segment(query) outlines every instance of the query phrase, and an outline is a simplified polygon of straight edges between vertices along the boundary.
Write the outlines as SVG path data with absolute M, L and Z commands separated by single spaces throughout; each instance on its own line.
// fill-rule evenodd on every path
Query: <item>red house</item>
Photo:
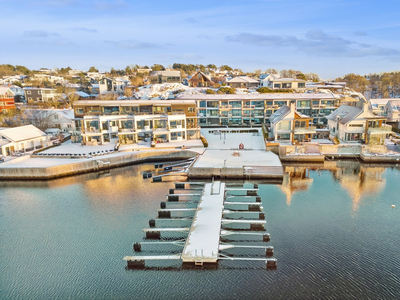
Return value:
M 10 109 L 11 109 L 15 108 L 14 95 L 14 94 L 10 88 L 6 86 L 0 86 L 0 113 L 8 111 Z

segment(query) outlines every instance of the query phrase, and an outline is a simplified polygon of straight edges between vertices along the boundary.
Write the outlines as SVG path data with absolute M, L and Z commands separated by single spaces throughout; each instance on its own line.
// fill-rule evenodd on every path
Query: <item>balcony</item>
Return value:
M 86 115 L 93 116 L 98 116 L 102 114 L 103 113 L 99 110 L 90 110 L 92 111 L 88 111 L 84 114 Z
M 222 109 L 231 109 L 232 107 L 232 105 L 220 105 L 219 108 Z
M 294 129 L 294 133 L 296 134 L 300 134 L 315 133 L 316 131 L 316 127 L 314 126 L 311 126 L 307 127 L 295 127 Z
M 121 133 L 131 133 L 135 132 L 135 129 L 133 128 L 122 128 L 118 129 L 118 132 Z
M 382 127 L 376 128 L 368 128 L 368 134 L 383 134 L 388 133 L 392 131 L 392 127 L 388 125 L 383 125 Z
M 365 127 L 349 127 L 344 131 L 347 133 L 364 133 L 365 131 Z
M 245 109 L 254 109 L 255 107 L 255 105 L 243 105 L 242 108 Z

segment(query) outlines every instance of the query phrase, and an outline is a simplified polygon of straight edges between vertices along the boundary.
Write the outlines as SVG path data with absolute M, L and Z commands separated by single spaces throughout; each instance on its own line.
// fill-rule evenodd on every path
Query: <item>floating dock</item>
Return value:
M 263 150 L 239 150 L 235 149 L 229 150 L 221 150 L 207 149 L 194 163 L 193 165 L 188 168 L 188 175 L 190 179 L 195 178 L 213 178 L 246 179 L 283 179 L 283 168 L 278 156 L 272 152 Z
M 200 199 L 196 208 L 167 208 L 167 204 L 179 203 L 185 206 L 186 202 L 161 202 L 162 209 L 158 209 L 158 218 L 149 220 L 150 228 L 145 228 L 146 239 L 161 240 L 150 242 L 146 241 L 135 243 L 133 247 L 136 253 L 142 251 L 142 244 L 147 247 L 153 245 L 169 244 L 183 246 L 182 254 L 156 255 L 137 255 L 123 257 L 127 262 L 129 268 L 144 268 L 146 260 L 180 260 L 185 264 L 192 264 L 199 266 L 206 264 L 215 264 L 224 259 L 232 260 L 265 261 L 267 269 L 276 268 L 276 260 L 272 258 L 256 257 L 234 257 L 220 253 L 228 249 L 243 248 L 263 249 L 264 256 L 271 257 L 273 253 L 273 246 L 229 244 L 220 240 L 232 235 L 245 236 L 247 240 L 251 236 L 261 242 L 270 242 L 270 235 L 265 230 L 265 215 L 262 211 L 261 197 L 257 195 L 259 185 L 254 185 L 254 188 L 236 188 L 226 187 L 227 184 L 217 181 L 211 183 L 193 183 L 193 185 L 199 185 L 203 187 Z M 191 227 L 156 227 L 156 221 L 163 221 L 180 221 L 192 221 Z M 176 189 L 169 191 L 167 198 L 174 195 L 185 195 L 185 188 L 192 189 L 191 182 L 187 183 L 176 183 Z M 175 233 L 188 234 L 186 239 L 180 239 L 176 241 L 163 240 L 162 234 Z M 193 217 L 171 218 L 171 214 L 177 212 L 195 212 Z M 227 218 L 226 215 L 234 216 L 235 213 L 252 214 L 252 218 Z M 245 193 L 245 195 L 234 194 L 230 197 L 237 197 L 239 201 L 225 201 L 227 193 Z M 247 209 L 236 210 L 224 206 L 235 207 L 247 206 Z M 230 229 L 231 225 L 240 226 L 245 226 L 248 228 L 236 229 Z M 246 197 L 246 201 L 240 201 L 242 197 Z M 198 196 L 198 194 L 189 194 L 193 196 Z
M 212 183 L 207 183 L 204 188 L 204 192 L 195 214 L 191 229 L 184 249 L 182 255 L 182 262 L 194 262 L 195 264 L 210 263 L 216 263 L 218 259 L 220 232 L 222 217 L 222 212 L 224 208 L 224 194 L 225 184 L 220 182 L 216 182 Z

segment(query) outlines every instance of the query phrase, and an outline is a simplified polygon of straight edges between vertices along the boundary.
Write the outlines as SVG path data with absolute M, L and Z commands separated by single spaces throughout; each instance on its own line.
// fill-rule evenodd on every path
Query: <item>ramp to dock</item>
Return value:
M 225 183 L 218 182 L 208 183 L 205 185 L 203 195 L 200 200 L 195 214 L 193 220 L 192 226 L 183 251 L 181 256 L 183 262 L 206 263 L 216 263 L 218 259 L 218 255 L 220 238 L 220 234 L 222 218 L 222 212 L 224 208 L 224 199 Z

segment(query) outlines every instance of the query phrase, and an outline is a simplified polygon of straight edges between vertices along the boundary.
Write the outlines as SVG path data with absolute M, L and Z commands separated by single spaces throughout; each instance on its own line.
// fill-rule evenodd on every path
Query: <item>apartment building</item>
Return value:
M 114 143 L 118 141 L 122 144 L 132 144 L 144 141 L 153 141 L 157 143 L 190 140 L 200 138 L 200 130 L 197 125 L 197 118 L 196 103 L 192 100 L 128 100 L 106 101 L 84 100 L 74 102 L 75 125 L 76 129 L 74 136 L 79 136 L 79 138 L 74 137 L 73 141 L 77 142 L 81 140 L 87 145 L 109 143 Z
M 281 107 L 285 105 L 289 106 L 293 103 L 299 113 L 311 117 L 314 124 L 322 125 L 327 123 L 326 116 L 332 113 L 340 104 L 340 96 L 330 93 L 303 93 L 299 94 L 285 93 L 280 94 L 245 94 L 241 95 L 223 94 L 180 95 L 176 98 L 180 100 L 192 100 L 196 101 L 199 120 L 198 121 L 200 126 L 261 126 L 262 123 L 270 124 L 269 117 Z

